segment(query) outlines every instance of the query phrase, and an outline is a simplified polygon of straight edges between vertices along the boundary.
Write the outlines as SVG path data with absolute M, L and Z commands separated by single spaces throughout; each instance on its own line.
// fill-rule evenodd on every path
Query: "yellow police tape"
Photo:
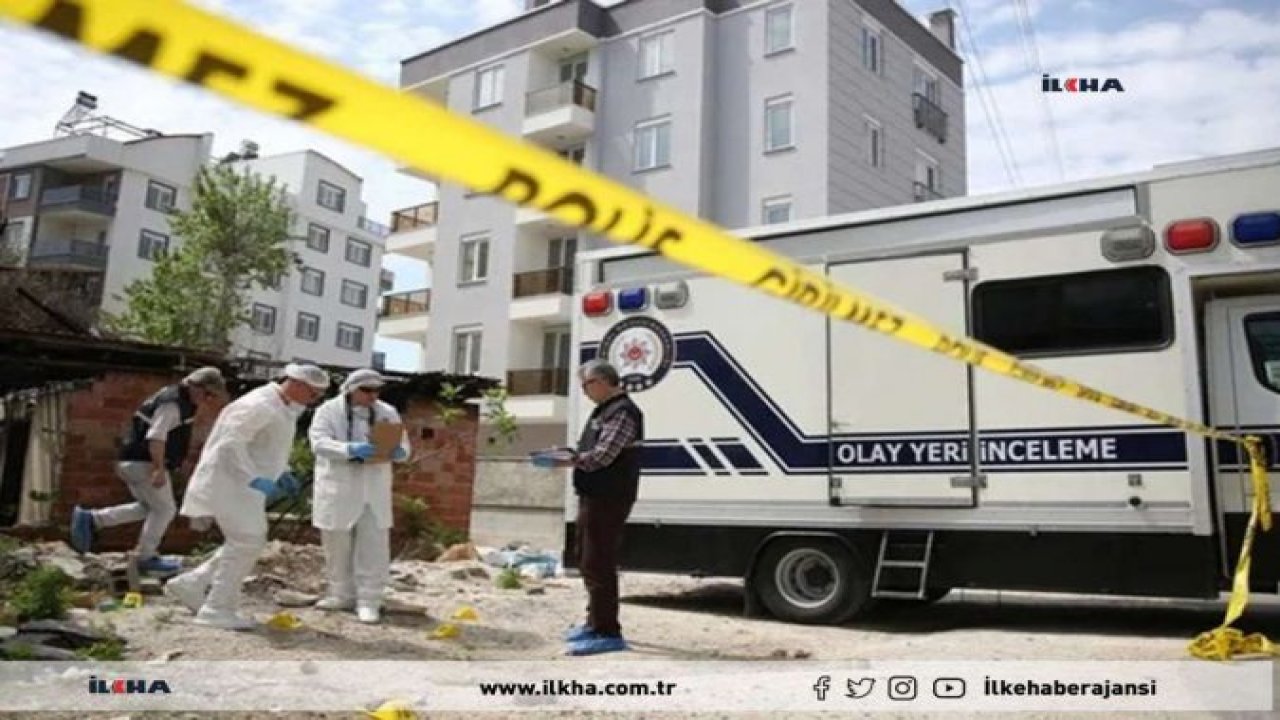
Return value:
M 565 224 L 590 230 L 615 242 L 649 248 L 680 264 L 744 285 L 972 365 L 1068 396 L 1211 438 L 1240 444 L 1249 453 L 1255 498 L 1225 624 L 1193 643 L 1192 652 L 1203 657 L 1228 657 L 1235 649 L 1224 637 L 1247 601 L 1247 573 L 1254 527 L 1271 528 L 1262 444 L 1133 403 L 1064 377 L 1051 374 L 970 338 L 948 334 L 924 320 L 826 278 L 792 261 L 556 156 L 412 94 L 404 94 L 177 0 L 0 0 L 0 14 L 178 79 L 196 84 L 260 110 L 295 119 L 400 161 L 438 179 L 545 212 Z

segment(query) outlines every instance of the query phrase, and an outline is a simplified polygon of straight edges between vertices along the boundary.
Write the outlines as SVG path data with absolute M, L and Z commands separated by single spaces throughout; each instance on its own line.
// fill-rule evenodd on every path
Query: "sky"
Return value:
M 958 12 L 959 52 L 965 64 L 968 189 L 973 195 L 1144 170 L 1160 164 L 1280 145 L 1280 3 L 1267 0 L 899 0 L 918 18 L 948 6 Z M 0 88 L 4 89 L 7 110 L 0 119 L 0 148 L 46 139 L 81 89 L 99 96 L 99 112 L 166 133 L 215 132 L 215 155 L 235 150 L 243 138 L 256 141 L 265 155 L 313 147 L 362 176 L 369 217 L 386 223 L 392 211 L 434 199 L 433 185 L 404 175 L 382 157 L 308 128 L 239 107 L 216 96 L 0 21 Z M 521 0 L 192 0 L 195 4 L 242 21 L 266 34 L 339 63 L 389 85 L 397 85 L 400 60 L 520 13 Z M 1125 93 L 1042 93 L 1041 71 L 1057 77 L 1119 78 Z M 426 264 L 389 256 L 383 265 L 396 272 L 396 290 L 418 289 L 430 283 Z M 388 368 L 416 371 L 419 357 L 414 344 L 380 339 L 374 348 L 387 352 Z

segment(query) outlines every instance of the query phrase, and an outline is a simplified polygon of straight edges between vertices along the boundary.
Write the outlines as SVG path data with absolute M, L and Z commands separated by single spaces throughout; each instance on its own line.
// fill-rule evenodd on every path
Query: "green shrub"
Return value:
M 514 568 L 505 568 L 499 574 L 496 579 L 496 584 L 498 588 L 505 590 L 512 590 L 521 588 L 521 580 L 518 571 Z
M 125 645 L 123 641 L 117 638 L 111 638 L 95 643 L 87 648 L 76 651 L 76 655 L 79 659 L 105 661 L 119 661 L 124 659 L 124 653 Z
M 51 566 L 42 566 L 28 574 L 19 582 L 10 600 L 11 605 L 24 620 L 63 619 L 72 600 L 71 578 L 58 568 Z
M 36 657 L 32 645 L 25 643 L 14 643 L 9 645 L 6 649 L 0 650 L 0 654 L 7 660 L 18 661 L 32 660 Z

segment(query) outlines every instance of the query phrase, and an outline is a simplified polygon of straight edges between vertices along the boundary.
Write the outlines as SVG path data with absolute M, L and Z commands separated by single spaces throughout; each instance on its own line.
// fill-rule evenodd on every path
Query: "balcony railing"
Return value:
M 510 396 L 553 395 L 567 396 L 571 373 L 570 368 L 542 368 L 537 369 L 512 370 L 507 373 L 507 391 Z
M 386 238 L 391 232 L 390 227 L 363 216 L 358 218 L 357 223 L 357 227 L 380 238 Z
M 597 93 L 596 89 L 580 81 L 573 81 L 558 84 L 554 86 L 529 92 L 526 98 L 526 118 L 571 105 L 576 105 L 594 113 Z
M 513 291 L 513 297 L 518 298 L 551 294 L 572 294 L 573 273 L 572 268 L 562 267 L 518 273 L 514 276 Z
M 430 202 L 392 212 L 390 232 L 395 233 L 408 231 L 422 227 L 435 225 L 438 220 L 438 202 Z
M 941 142 L 945 142 L 947 137 L 948 115 L 939 105 L 920 93 L 913 93 L 912 97 L 914 120 L 917 128 L 921 128 Z
M 33 266 L 72 266 L 91 269 L 105 269 L 107 262 L 108 246 L 93 242 L 74 239 L 41 239 L 33 243 L 28 258 L 28 263 Z
M 944 196 L 935 189 L 922 182 L 917 181 L 913 183 L 913 192 L 915 201 L 919 202 L 931 200 L 942 199 Z
M 389 294 L 382 296 L 379 317 L 390 317 L 428 312 L 430 308 L 431 293 L 429 289 L 418 290 Z
M 110 216 L 115 214 L 116 196 L 112 193 L 108 193 L 99 188 L 80 185 L 73 185 L 47 189 L 42 193 L 40 204 L 42 210 L 51 210 L 71 207 L 75 207 L 100 214 Z

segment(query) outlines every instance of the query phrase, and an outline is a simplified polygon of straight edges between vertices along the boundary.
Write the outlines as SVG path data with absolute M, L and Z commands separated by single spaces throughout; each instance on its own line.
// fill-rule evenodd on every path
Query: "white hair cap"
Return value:
M 345 394 L 355 388 L 362 387 L 381 387 L 386 384 L 387 380 L 383 375 L 376 370 L 365 368 L 353 371 L 346 378 L 340 388 L 340 392 Z
M 305 383 L 319 390 L 326 390 L 330 384 L 330 378 L 327 372 L 317 366 L 309 364 L 290 363 L 285 367 L 284 372 L 285 377 Z

